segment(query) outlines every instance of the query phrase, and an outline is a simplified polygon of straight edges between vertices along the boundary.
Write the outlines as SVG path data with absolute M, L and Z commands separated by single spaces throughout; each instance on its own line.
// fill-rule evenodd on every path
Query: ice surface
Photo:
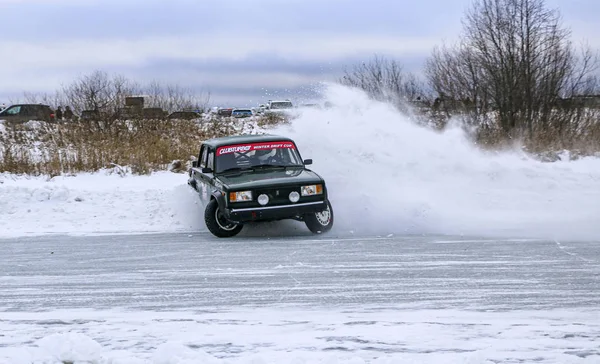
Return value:
M 215 239 L 208 234 L 164 234 L 124 236 L 30 237 L 0 241 L 0 363 L 48 364 L 81 363 L 230 363 L 234 364 L 445 363 L 600 363 L 600 319 L 599 268 L 600 244 L 587 242 L 574 243 L 525 240 L 468 239 L 437 237 L 303 237 Z

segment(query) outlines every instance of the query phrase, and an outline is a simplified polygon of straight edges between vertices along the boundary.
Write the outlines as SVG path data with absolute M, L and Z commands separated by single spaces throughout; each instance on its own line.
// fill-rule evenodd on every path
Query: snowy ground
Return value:
M 202 207 L 197 204 L 197 197 L 186 184 L 187 175 L 168 172 L 160 172 L 150 176 L 131 176 L 121 177 L 110 169 L 97 173 L 74 176 L 42 177 L 31 177 L 0 174 L 0 237 L 62 233 L 74 234 L 83 233 L 100 233 L 188 231 L 200 228 Z
M 26 237 L 0 241 L 4 252 L 0 269 L 0 363 L 58 363 L 79 358 L 82 363 L 511 363 L 524 362 L 557 363 L 600 363 L 598 344 L 600 337 L 600 246 L 596 243 L 565 243 L 534 240 L 495 240 L 440 237 L 406 237 L 296 236 L 271 230 L 271 238 L 260 238 L 261 230 L 254 228 L 235 240 L 218 240 L 205 233 L 82 237 Z

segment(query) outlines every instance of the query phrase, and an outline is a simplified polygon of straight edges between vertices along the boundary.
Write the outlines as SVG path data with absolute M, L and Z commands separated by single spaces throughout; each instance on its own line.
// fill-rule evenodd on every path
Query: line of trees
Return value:
M 45 103 L 55 108 L 59 106 L 70 106 L 75 114 L 80 115 L 83 110 L 98 110 L 101 114 L 112 115 L 117 114 L 119 109 L 124 107 L 126 97 L 133 95 L 145 95 L 145 107 L 154 108 L 160 108 L 168 112 L 187 110 L 206 110 L 210 101 L 210 92 L 205 92 L 198 93 L 191 89 L 183 88 L 178 85 L 161 84 L 157 81 L 153 81 L 148 84 L 144 85 L 120 75 L 111 75 L 99 69 L 87 75 L 84 75 L 74 81 L 51 94 L 43 93 L 25 93 L 24 98 L 26 103 Z
M 532 136 L 538 128 L 554 128 L 560 132 L 577 117 L 582 115 L 582 105 L 565 105 L 564 100 L 583 95 L 597 94 L 600 90 L 597 73 L 599 63 L 597 53 L 589 45 L 574 46 L 571 40 L 571 32 L 562 25 L 559 10 L 547 8 L 544 0 L 477 0 L 465 13 L 460 41 L 455 44 L 436 46 L 424 65 L 425 80 L 421 83 L 413 74 L 403 71 L 402 65 L 397 61 L 377 57 L 369 63 L 364 63 L 347 70 L 339 81 L 343 84 L 361 88 L 375 98 L 389 101 L 414 100 L 417 95 L 430 101 L 434 98 L 459 100 L 468 105 L 467 112 L 471 121 L 488 125 L 492 113 L 498 127 L 506 138 Z

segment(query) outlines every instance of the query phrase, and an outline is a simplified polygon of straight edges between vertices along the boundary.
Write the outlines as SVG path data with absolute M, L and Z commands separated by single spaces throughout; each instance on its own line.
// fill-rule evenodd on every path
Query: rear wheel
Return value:
M 238 234 L 242 230 L 243 226 L 242 224 L 236 224 L 229 221 L 224 217 L 219 208 L 218 203 L 216 199 L 212 199 L 207 205 L 205 211 L 204 220 L 205 218 L 205 223 L 209 231 L 214 235 L 221 238 L 232 237 Z
M 328 232 L 332 228 L 334 221 L 334 216 L 333 209 L 328 199 L 327 201 L 327 207 L 323 211 L 315 213 L 308 214 L 304 216 L 304 220 L 306 225 L 310 231 L 316 234 Z

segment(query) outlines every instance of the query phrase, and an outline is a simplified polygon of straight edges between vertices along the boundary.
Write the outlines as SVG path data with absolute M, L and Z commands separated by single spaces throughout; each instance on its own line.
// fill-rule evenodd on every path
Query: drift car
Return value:
M 305 166 L 312 164 L 312 159 L 303 160 L 293 140 L 275 135 L 238 135 L 227 137 L 210 139 L 203 142 L 200 148 L 198 161 L 194 161 L 189 172 L 188 184 L 198 192 L 205 209 L 204 218 L 207 227 L 212 234 L 218 237 L 231 237 L 237 235 L 246 223 L 252 222 L 291 219 L 304 222 L 310 231 L 316 234 L 327 232 L 332 228 L 334 220 L 333 210 L 328 198 L 327 189 L 324 179 Z

